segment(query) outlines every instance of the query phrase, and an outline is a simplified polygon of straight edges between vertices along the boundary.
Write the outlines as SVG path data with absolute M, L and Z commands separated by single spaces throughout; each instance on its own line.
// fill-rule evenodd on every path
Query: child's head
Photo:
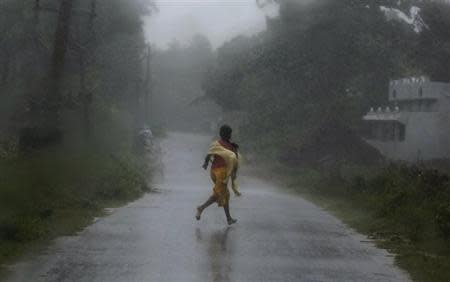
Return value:
M 219 134 L 222 139 L 226 141 L 229 141 L 231 139 L 232 131 L 232 130 L 230 126 L 225 124 L 220 127 L 220 131 Z

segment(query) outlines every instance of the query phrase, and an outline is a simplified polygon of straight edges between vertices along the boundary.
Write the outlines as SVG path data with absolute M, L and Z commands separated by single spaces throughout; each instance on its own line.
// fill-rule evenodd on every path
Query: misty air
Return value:
M 393 281 L 442 282 L 450 280 L 450 0 L 46 0 L 0 0 L 0 282 L 236 282 L 313 281 L 348 282 Z

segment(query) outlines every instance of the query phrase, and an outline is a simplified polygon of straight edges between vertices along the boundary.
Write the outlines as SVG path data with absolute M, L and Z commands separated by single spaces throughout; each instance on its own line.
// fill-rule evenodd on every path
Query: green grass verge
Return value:
M 144 165 L 133 155 L 124 153 L 112 155 L 95 151 L 83 151 L 69 152 L 61 150 L 54 150 L 23 156 L 15 156 L 11 158 L 0 160 L 0 266 L 12 262 L 22 254 L 37 244 L 62 235 L 70 235 L 91 223 L 94 217 L 101 215 L 105 207 L 117 206 L 139 197 L 147 190 L 146 181 L 143 175 Z
M 397 264 L 408 272 L 414 281 L 433 282 L 450 281 L 450 184 L 448 176 L 435 170 L 403 165 L 390 165 L 380 168 L 342 167 L 339 176 L 331 175 L 311 169 L 289 169 L 285 167 L 274 168 L 275 173 L 287 182 L 288 189 L 299 193 L 303 196 L 330 211 L 350 226 L 374 239 L 380 247 L 387 249 L 396 255 L 395 259 Z

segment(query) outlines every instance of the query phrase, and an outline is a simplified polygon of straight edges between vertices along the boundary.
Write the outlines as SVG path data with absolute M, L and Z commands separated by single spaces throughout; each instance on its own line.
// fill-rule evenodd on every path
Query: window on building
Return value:
M 426 101 L 420 100 L 419 101 L 419 112 L 425 112 L 426 110 L 427 105 Z
M 389 122 L 387 123 L 386 123 L 388 135 L 387 138 L 388 141 L 392 141 L 395 140 L 395 123 L 393 122 Z
M 421 87 L 419 87 L 418 92 L 419 97 L 423 97 L 423 88 Z
M 397 132 L 396 137 L 397 137 L 396 140 L 400 141 L 404 141 L 405 139 L 405 125 L 400 123 L 396 123 L 396 134 Z
M 397 93 L 395 89 L 392 91 L 392 99 L 396 99 L 397 95 Z
M 434 99 L 417 99 L 413 100 L 406 100 L 398 102 L 398 104 L 401 110 L 407 112 L 433 112 L 437 110 L 437 101 Z
M 426 100 L 425 103 L 424 111 L 427 112 L 433 112 L 437 111 L 437 105 L 436 100 Z
M 364 137 L 370 140 L 386 142 L 393 142 L 397 141 L 401 142 L 405 140 L 405 125 L 399 122 L 395 121 L 369 121 L 366 125 L 365 129 L 361 131 Z
M 386 142 L 393 141 L 395 138 L 395 122 L 391 121 L 380 121 L 379 123 L 378 121 L 379 130 L 379 134 L 377 139 Z
M 363 127 L 361 127 L 359 131 L 361 135 L 365 138 L 369 140 L 387 142 L 397 142 L 395 141 L 401 142 L 405 140 L 405 125 L 397 121 L 366 121 Z

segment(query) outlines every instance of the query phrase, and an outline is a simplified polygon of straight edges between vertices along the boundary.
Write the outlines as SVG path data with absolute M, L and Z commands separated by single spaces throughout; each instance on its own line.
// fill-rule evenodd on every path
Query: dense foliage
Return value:
M 342 166 L 338 179 L 335 174 L 325 173 L 309 168 L 289 168 L 283 167 L 280 173 L 290 180 L 289 186 L 333 212 L 351 226 L 373 239 L 379 244 L 395 254 L 397 264 L 406 269 L 414 281 L 448 281 L 450 276 L 450 231 L 449 227 L 450 213 L 450 192 L 449 163 L 447 159 L 418 165 L 392 164 L 386 166 L 376 167 Z
M 55 111 L 55 123 L 64 136 L 69 135 L 68 139 L 98 132 L 97 137 L 103 135 L 97 129 L 104 118 L 121 115 L 123 119 L 132 119 L 131 113 L 134 113 L 140 93 L 135 90 L 143 80 L 142 56 L 145 46 L 142 30 L 141 16 L 148 12 L 150 7 L 141 0 L 126 1 L 120 0 L 100 1 L 92 8 L 92 0 L 69 1 L 40 0 L 40 6 L 36 9 L 34 1 L 22 0 L 2 1 L 0 12 L 0 53 L 1 75 L 0 88 L 2 104 L 0 129 L 3 142 L 6 136 L 17 138 L 27 128 L 43 128 L 45 121 L 42 117 L 46 111 Z M 65 33 L 67 37 L 64 55 L 56 62 L 58 26 L 66 24 L 68 28 Z M 55 78 L 51 73 L 55 69 L 54 65 L 62 66 L 61 73 L 56 79 L 60 80 L 56 93 L 51 93 Z M 71 2 L 70 19 L 61 20 L 60 14 L 64 2 Z M 25 140 L 27 147 L 41 144 L 27 144 L 35 142 L 45 143 L 45 140 Z

